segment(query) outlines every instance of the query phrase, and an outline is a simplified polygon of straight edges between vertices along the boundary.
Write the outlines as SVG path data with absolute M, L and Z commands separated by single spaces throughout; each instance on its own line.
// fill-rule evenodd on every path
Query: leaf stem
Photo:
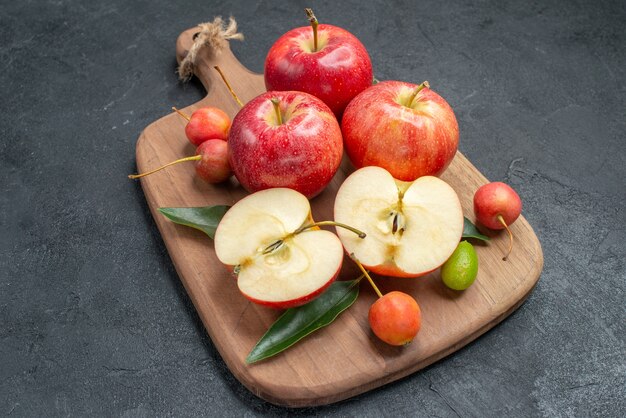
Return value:
M 177 108 L 176 107 L 172 107 L 173 112 L 174 111 L 182 117 L 186 119 L 188 121 L 190 121 L 191 118 L 189 116 L 182 112 Z
M 497 220 L 503 225 L 507 232 L 509 236 L 509 246 L 507 252 L 503 258 L 501 260 L 506 261 L 512 250 L 513 242 L 513 237 L 512 233 L 503 218 L 502 215 L 497 215 Z
M 177 164 L 182 162 L 193 161 L 197 161 L 202 159 L 202 155 L 197 155 L 193 156 L 182 158 L 164 165 L 156 169 L 152 170 L 151 171 L 139 174 L 133 174 L 128 176 L 129 179 L 137 179 L 152 174 L 172 165 Z
M 380 299 L 384 296 L 382 294 L 367 271 L 365 269 L 359 260 L 355 257 L 354 253 L 350 253 L 350 257 L 357 265 L 362 272 L 365 277 L 367 278 L 370 284 Z
M 222 79 L 229 91 L 231 95 L 237 103 L 238 103 L 240 107 L 243 107 L 244 105 L 232 88 L 221 69 L 220 70 L 219 66 L 214 66 L 214 68 L 220 75 Z
M 311 52 L 317 52 L 318 50 L 318 21 L 313 12 L 311 8 L 305 8 L 305 13 L 306 13 L 310 23 L 313 31 L 314 43 L 313 51 Z

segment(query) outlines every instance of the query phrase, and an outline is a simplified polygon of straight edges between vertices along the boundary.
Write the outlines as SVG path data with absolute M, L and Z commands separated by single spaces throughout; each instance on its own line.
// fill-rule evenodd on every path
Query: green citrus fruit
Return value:
M 475 251 L 472 245 L 466 241 L 461 241 L 448 260 L 444 263 L 441 269 L 441 276 L 444 284 L 448 287 L 455 290 L 464 290 L 473 284 L 478 272 L 478 259 Z

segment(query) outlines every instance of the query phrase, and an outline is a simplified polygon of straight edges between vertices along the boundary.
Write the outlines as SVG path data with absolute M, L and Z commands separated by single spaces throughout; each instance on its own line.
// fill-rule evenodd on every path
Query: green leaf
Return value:
M 374 76 L 372 81 L 372 85 L 378 84 L 380 81 Z
M 360 279 L 349 281 L 336 281 L 322 295 L 310 302 L 299 307 L 289 309 L 275 321 L 257 343 L 248 356 L 245 362 L 252 363 L 268 358 L 281 352 L 313 332 L 332 323 L 337 316 L 353 304 L 358 297 L 359 289 L 358 284 Z
M 489 242 L 490 238 L 480 233 L 476 227 L 468 218 L 464 217 L 464 227 L 463 231 L 462 238 L 472 238 L 481 240 Z
M 230 207 L 225 205 L 218 205 L 214 206 L 181 208 L 158 208 L 161 213 L 175 223 L 195 228 L 204 232 L 213 239 L 217 226 L 224 215 Z

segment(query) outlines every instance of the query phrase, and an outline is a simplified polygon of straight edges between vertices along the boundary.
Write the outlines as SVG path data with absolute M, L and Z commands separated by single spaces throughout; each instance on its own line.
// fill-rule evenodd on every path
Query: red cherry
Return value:
M 210 139 L 216 139 L 227 140 L 231 124 L 229 116 L 222 110 L 218 108 L 209 106 L 200 108 L 193 112 L 191 118 L 173 106 L 172 109 L 189 122 L 185 127 L 185 134 L 191 143 L 197 146 Z
M 509 235 L 510 240 L 508 253 L 502 258 L 506 260 L 512 249 L 513 235 L 508 227 L 521 215 L 522 205 L 520 197 L 511 187 L 504 183 L 500 182 L 493 182 L 481 186 L 476 192 L 474 196 L 474 212 L 477 220 L 486 227 L 496 230 L 506 229 Z

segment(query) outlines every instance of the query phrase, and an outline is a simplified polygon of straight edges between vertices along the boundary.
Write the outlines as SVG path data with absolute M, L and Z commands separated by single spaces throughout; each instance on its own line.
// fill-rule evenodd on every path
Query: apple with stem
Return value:
M 308 199 L 300 193 L 288 188 L 273 188 L 250 194 L 232 206 L 224 216 L 217 227 L 214 241 L 216 254 L 219 260 L 233 271 L 237 278 L 238 288 L 245 297 L 255 303 L 281 309 L 302 305 L 318 296 L 335 280 L 341 268 L 344 254 L 341 243 L 334 233 L 318 228 L 324 225 L 337 225 L 348 229 L 356 236 L 365 237 L 363 233 L 353 228 L 330 221 L 314 222 L 312 216 Z
M 184 162 L 194 161 L 196 173 L 199 177 L 209 183 L 220 183 L 225 181 L 233 174 L 228 159 L 228 146 L 227 142 L 220 139 L 209 139 L 198 146 L 196 150 L 196 155 L 179 159 L 147 172 L 139 174 L 128 175 L 132 179 L 138 179 L 150 175 L 170 166 Z
M 171 107 L 175 112 L 188 121 L 185 127 L 185 133 L 188 139 L 193 145 L 198 146 L 205 141 L 211 139 L 216 139 L 227 140 L 229 130 L 231 125 L 231 121 L 228 115 L 222 110 L 215 107 L 210 106 L 200 108 L 194 111 L 190 117 L 175 107 Z
M 270 91 L 256 97 L 243 106 L 233 120 L 229 136 L 229 161 L 235 175 L 244 188 L 250 192 L 276 187 L 287 187 L 298 191 L 310 198 L 320 193 L 332 179 L 340 164 L 343 152 L 343 142 L 339 125 L 331 110 L 319 99 L 307 93 L 294 91 Z
M 442 265 L 456 249 L 463 231 L 463 212 L 457 193 L 444 181 L 434 176 L 423 176 L 412 182 L 405 182 L 394 179 L 388 171 L 380 167 L 370 166 L 357 170 L 347 177 L 337 192 L 334 208 L 335 221 L 348 224 L 366 233 L 368 237 L 363 240 L 356 240 L 342 230 L 337 230 L 338 235 L 347 253 L 354 253 L 361 263 L 373 272 L 382 275 L 400 277 L 418 277 L 433 271 Z
M 480 187 L 476 192 L 473 200 L 476 219 L 482 224 L 488 228 L 496 230 L 506 229 L 509 236 L 509 246 L 502 260 L 506 260 L 512 251 L 513 241 L 513 235 L 509 227 L 521 214 L 522 204 L 520 197 L 509 185 L 501 182 L 491 182 Z
M 271 47 L 265 61 L 264 75 L 267 90 L 295 90 L 309 93 L 319 98 L 326 103 L 339 119 L 345 108 L 354 97 L 372 84 L 373 76 L 371 60 L 363 44 L 351 33 L 339 27 L 319 23 L 310 9 L 305 9 L 311 25 L 290 30 L 279 38 Z
M 411 343 L 421 328 L 421 311 L 419 305 L 413 297 L 403 292 L 397 291 L 393 291 L 383 295 L 378 288 L 373 280 L 360 261 L 351 253 L 351 258 L 355 262 L 377 294 L 378 298 L 371 306 L 368 313 L 368 319 L 371 329 L 377 337 L 388 344 L 396 346 L 403 346 Z
M 354 166 L 358 168 L 374 165 L 387 169 L 394 178 L 404 181 L 412 181 L 421 176 L 440 176 L 455 157 L 459 140 L 459 130 L 457 120 L 451 107 L 443 98 L 432 90 L 426 81 L 419 85 L 397 81 L 384 81 L 368 88 L 352 100 L 346 109 L 341 123 L 346 152 Z

